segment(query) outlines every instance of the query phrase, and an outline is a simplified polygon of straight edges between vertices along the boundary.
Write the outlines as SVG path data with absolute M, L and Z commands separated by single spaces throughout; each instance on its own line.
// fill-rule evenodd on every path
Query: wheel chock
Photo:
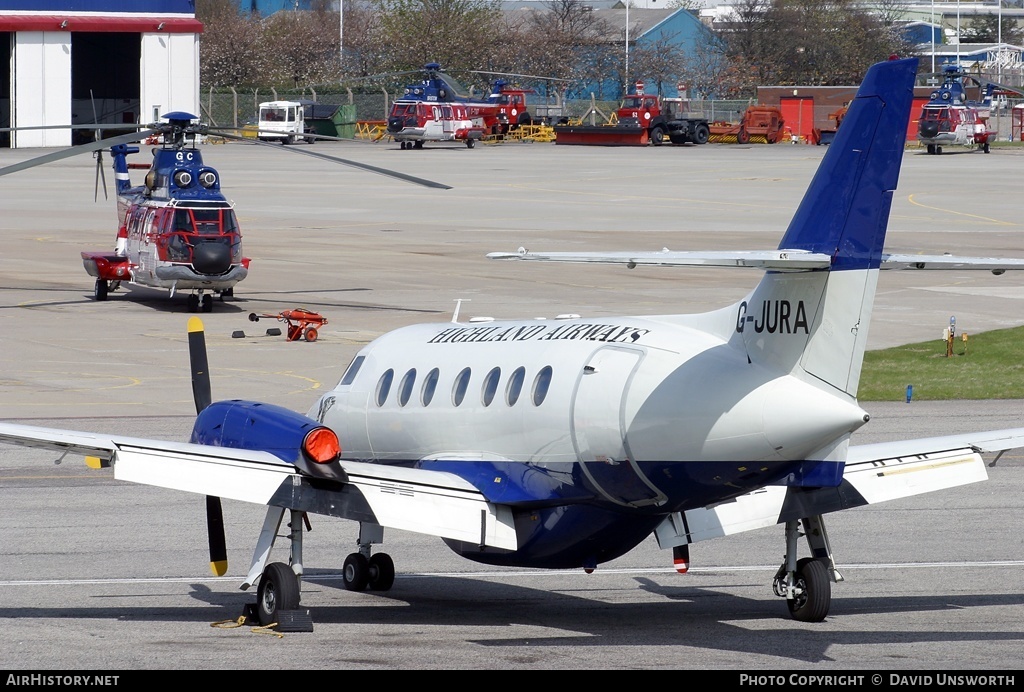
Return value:
M 245 334 L 244 331 L 240 330 L 235 330 L 237 331 L 233 331 L 231 337 L 234 338 L 245 338 Z
M 295 610 L 282 610 L 278 611 L 278 624 L 274 629 L 279 632 L 313 632 L 313 625 L 309 609 L 297 609 Z

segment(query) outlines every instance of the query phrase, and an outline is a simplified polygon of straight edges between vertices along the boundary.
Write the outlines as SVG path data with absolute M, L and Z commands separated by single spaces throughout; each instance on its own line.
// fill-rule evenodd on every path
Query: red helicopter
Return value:
M 964 73 L 957 66 L 949 66 L 941 73 L 944 83 L 930 94 L 929 100 L 922 108 L 918 123 L 918 140 L 925 145 L 928 154 L 937 155 L 942 153 L 944 146 L 958 145 L 975 148 L 987 154 L 998 133 L 989 127 L 993 94 L 1020 91 Z M 975 98 L 969 98 L 968 89 L 974 93 Z
M 421 148 L 426 141 L 463 141 L 470 149 L 485 136 L 503 136 L 516 127 L 532 124 L 533 119 L 528 110 L 527 95 L 533 91 L 511 86 L 505 79 L 499 79 L 494 82 L 487 97 L 477 98 L 467 95 L 466 89 L 453 78 L 442 71 L 440 63 L 428 63 L 423 70 L 425 78 L 419 82 L 406 86 L 402 97 L 393 102 L 387 121 L 387 132 L 403 148 Z M 481 74 L 503 74 L 472 71 Z
M 231 201 L 222 194 L 220 176 L 217 170 L 205 164 L 195 141 L 197 135 L 208 135 L 281 149 L 277 145 L 198 125 L 196 116 L 183 112 L 170 112 L 161 117 L 168 123 L 154 124 L 134 132 L 70 148 L 0 169 L 0 176 L 75 155 L 110 148 L 117 187 L 117 231 L 114 251 L 82 251 L 81 256 L 86 273 L 95 278 L 93 297 L 98 301 L 107 300 L 108 294 L 124 285 L 168 290 L 170 297 L 186 292 L 189 312 L 212 312 L 214 295 L 222 299 L 234 295 L 234 287 L 248 276 L 250 260 L 243 255 L 241 230 Z M 320 153 L 288 148 L 284 151 L 300 153 L 430 187 L 449 189 L 447 185 Z M 128 144 L 144 140 L 158 142 L 151 164 L 128 164 L 127 157 L 140 149 Z M 148 168 L 142 185 L 132 187 L 129 176 L 130 168 Z M 97 184 L 102 173 L 102 158 L 97 159 Z M 341 139 L 324 135 L 311 135 L 320 139 Z M 113 126 L 72 126 L 99 129 Z

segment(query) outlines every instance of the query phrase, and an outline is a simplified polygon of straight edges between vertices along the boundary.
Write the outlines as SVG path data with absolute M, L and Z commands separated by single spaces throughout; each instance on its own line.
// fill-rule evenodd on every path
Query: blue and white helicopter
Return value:
M 251 139 L 225 129 L 211 128 L 190 113 L 177 111 L 164 114 L 161 122 L 144 126 L 95 124 L 54 127 L 95 130 L 98 140 L 53 152 L 0 169 L 1 176 L 85 153 L 97 152 L 97 193 L 102 174 L 102 151 L 109 150 L 116 180 L 117 208 L 117 232 L 113 250 L 80 252 L 84 268 L 95 279 L 93 295 L 97 301 L 107 301 L 109 293 L 124 287 L 163 290 L 171 297 L 184 293 L 189 312 L 212 312 L 214 297 L 233 296 L 235 286 L 248 276 L 250 261 L 242 252 L 242 232 L 234 210 L 234 203 L 222 193 L 220 172 L 205 163 L 196 138 L 214 136 L 306 155 L 429 187 L 447 189 L 446 185 L 319 152 L 289 148 L 283 150 L 269 142 Z M 151 162 L 138 164 L 128 162 L 128 156 L 139 153 L 141 148 L 130 144 L 145 141 L 153 143 Z M 130 170 L 140 168 L 146 170 L 142 185 L 131 185 Z M 105 139 L 97 136 L 104 129 L 137 130 Z M 344 141 L 337 137 L 309 133 L 308 138 Z
M 860 446 L 851 445 L 851 434 L 870 421 L 856 395 L 880 269 L 975 269 L 995 272 L 1024 269 L 1024 260 L 892 254 L 883 251 L 890 206 L 899 176 L 918 60 L 902 58 L 871 67 L 776 251 L 492 253 L 493 260 L 613 263 L 628 266 L 716 266 L 762 270 L 764 278 L 743 300 L 708 313 L 539 321 L 450 322 L 409 326 L 381 336 L 358 352 L 334 389 L 313 402 L 306 415 L 253 401 L 212 401 L 201 320 L 191 317 L 189 338 L 197 415 L 190 443 L 175 442 L 0 423 L 0 441 L 85 455 L 94 466 L 112 466 L 115 479 L 207 495 L 212 566 L 219 575 L 226 569 L 220 497 L 268 506 L 242 589 L 258 584 L 254 615 L 269 625 L 300 606 L 305 515 L 322 514 L 359 521 L 358 548 L 344 560 L 344 584 L 351 590 L 389 590 L 395 579 L 395 561 L 379 548 L 387 528 L 437 536 L 461 556 L 487 564 L 591 570 L 626 553 L 652 535 L 685 572 L 691 543 L 774 525 L 783 526 L 784 556 L 773 585 L 797 621 L 820 622 L 829 614 L 832 583 L 841 580 L 823 516 L 832 512 L 981 481 L 988 477 L 981 453 L 1024 447 L 1024 427 Z M 287 513 L 289 561 L 268 560 Z

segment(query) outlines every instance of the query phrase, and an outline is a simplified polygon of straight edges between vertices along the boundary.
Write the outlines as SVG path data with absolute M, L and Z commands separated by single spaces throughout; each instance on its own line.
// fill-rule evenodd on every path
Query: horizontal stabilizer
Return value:
M 626 265 L 629 269 L 638 266 L 696 266 L 749 268 L 778 271 L 810 271 L 830 268 L 831 258 L 828 254 L 797 250 L 739 251 L 671 251 L 666 248 L 658 251 L 621 252 L 531 252 L 521 248 L 516 252 L 492 252 L 487 255 L 488 259 L 550 262 L 557 263 L 590 263 Z M 1024 270 L 1024 258 L 1003 258 L 942 255 L 925 255 L 882 253 L 880 268 L 888 270 L 912 269 L 925 270 L 946 270 L 957 269 L 990 271 L 997 274 L 1011 270 Z
M 493 252 L 487 255 L 488 259 L 578 263 L 622 264 L 630 268 L 637 266 L 701 266 L 754 268 L 781 271 L 802 271 L 829 268 L 830 255 L 802 250 L 734 251 L 671 251 L 666 248 L 660 251 L 636 252 L 530 252 L 521 247 L 516 253 Z
M 1024 270 L 1024 259 L 1010 258 L 995 258 L 956 256 L 946 254 L 940 255 L 882 254 L 880 269 L 948 270 L 952 269 L 975 270 L 986 270 L 998 274 L 1008 270 Z

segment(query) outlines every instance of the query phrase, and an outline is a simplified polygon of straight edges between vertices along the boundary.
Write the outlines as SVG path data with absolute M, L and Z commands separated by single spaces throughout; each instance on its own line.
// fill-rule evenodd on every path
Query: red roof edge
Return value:
M 203 24 L 195 18 L 179 17 L 146 17 L 109 15 L 105 16 L 57 15 L 0 15 L 0 32 L 16 32 L 37 31 L 54 32 L 59 31 L 80 32 L 189 33 L 199 34 L 203 32 Z

